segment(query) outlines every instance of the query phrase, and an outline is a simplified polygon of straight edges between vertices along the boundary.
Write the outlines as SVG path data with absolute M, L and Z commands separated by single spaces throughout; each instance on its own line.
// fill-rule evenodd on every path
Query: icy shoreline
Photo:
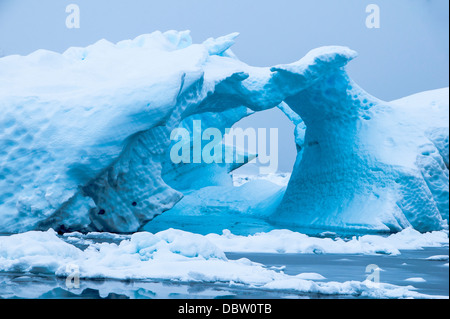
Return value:
M 77 233 L 67 234 L 60 238 L 52 229 L 46 232 L 32 232 L 0 237 L 0 273 L 42 274 L 64 278 L 71 274 L 66 265 L 76 265 L 79 269 L 79 274 L 81 279 L 138 280 L 166 280 L 179 283 L 199 282 L 204 283 L 219 283 L 257 289 L 313 294 L 354 296 L 369 298 L 448 298 L 444 296 L 433 296 L 420 293 L 412 286 L 400 286 L 384 283 L 377 285 L 370 281 L 322 282 L 320 274 L 302 273 L 295 275 L 287 275 L 280 269 L 273 269 L 245 258 L 230 261 L 224 252 L 237 251 L 255 252 L 259 251 L 283 253 L 292 252 L 307 254 L 316 253 L 351 254 L 400 254 L 400 250 L 416 250 L 425 247 L 448 247 L 448 232 L 444 231 L 422 234 L 410 229 L 388 237 L 368 235 L 346 241 L 339 239 L 309 237 L 303 234 L 282 230 L 250 236 L 236 236 L 226 231 L 222 235 L 210 234 L 205 236 L 172 229 L 154 234 L 143 232 L 128 236 L 99 233 L 84 235 Z

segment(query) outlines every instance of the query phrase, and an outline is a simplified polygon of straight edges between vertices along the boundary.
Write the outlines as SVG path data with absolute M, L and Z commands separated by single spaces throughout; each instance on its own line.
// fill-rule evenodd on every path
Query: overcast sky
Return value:
M 325 45 L 345 45 L 359 52 L 359 57 L 349 65 L 349 75 L 363 88 L 377 97 L 386 100 L 392 100 L 418 92 L 448 86 L 449 53 L 448 0 L 267 0 L 54 0 L 0 0 L 0 55 L 26 54 L 41 48 L 61 52 L 71 46 L 85 46 L 104 38 L 114 42 L 157 30 L 191 30 L 195 42 L 237 31 L 241 34 L 232 50 L 246 63 L 257 66 L 268 66 L 296 61 L 311 49 Z M 240 126 L 280 127 L 280 170 L 289 171 L 295 158 L 295 148 L 292 135 L 293 128 L 279 112 L 272 110 L 243 121 Z M 67 15 L 64 8 L 71 3 L 79 5 L 81 13 L 81 29 L 67 29 L 65 23 Z M 368 29 L 365 24 L 367 14 L 365 9 L 370 2 L 380 6 L 381 27 L 377 29 Z

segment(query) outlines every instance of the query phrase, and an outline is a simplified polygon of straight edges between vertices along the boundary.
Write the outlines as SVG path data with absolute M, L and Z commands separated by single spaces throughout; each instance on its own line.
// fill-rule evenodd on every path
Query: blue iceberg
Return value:
M 2 110 L 0 117 L 0 232 L 12 233 L 53 228 L 59 232 L 94 231 L 133 233 L 144 228 L 158 229 L 189 224 L 199 232 L 218 232 L 220 227 L 235 225 L 235 230 L 280 228 L 329 230 L 348 232 L 397 232 L 410 227 L 422 232 L 448 228 L 449 180 L 448 88 L 422 93 L 392 102 L 381 101 L 367 93 L 349 78 L 344 67 L 358 55 L 346 47 L 331 46 L 315 49 L 295 63 L 265 68 L 250 66 L 240 61 L 230 49 L 238 34 L 208 40 L 201 44 L 193 44 L 189 32 L 170 31 L 165 33 L 156 32 L 114 44 L 103 40 L 85 48 L 71 48 L 61 54 L 39 50 L 27 56 L 8 56 L 0 59 L 0 98 Z M 296 126 L 297 160 L 287 187 L 265 180 L 253 181 L 239 187 L 233 185 L 231 172 L 258 156 L 221 144 L 225 154 L 232 154 L 242 160 L 231 163 L 174 163 L 170 156 L 172 131 L 183 128 L 192 133 L 193 121 L 217 128 L 221 132 L 251 113 L 279 107 Z

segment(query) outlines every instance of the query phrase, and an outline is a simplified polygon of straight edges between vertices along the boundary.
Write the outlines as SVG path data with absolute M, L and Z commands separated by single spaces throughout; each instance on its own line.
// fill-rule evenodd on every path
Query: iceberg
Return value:
M 60 54 L 41 49 L 27 56 L 9 56 L 0 58 L 0 104 L 0 232 L 11 233 L 54 228 L 57 232 L 101 232 L 132 233 L 161 222 L 168 225 L 182 215 L 187 219 L 197 219 L 206 231 L 214 217 L 205 218 L 217 205 L 223 213 L 222 219 L 239 224 L 240 219 L 252 218 L 261 224 L 292 229 L 302 228 L 373 232 L 397 232 L 411 227 L 424 233 L 448 227 L 448 89 L 437 90 L 391 102 L 376 99 L 357 86 L 346 73 L 344 66 L 358 55 L 347 47 L 332 46 L 314 49 L 297 62 L 271 67 L 252 67 L 239 60 L 230 49 L 238 34 L 232 34 L 193 45 L 189 31 L 147 34 L 114 44 L 103 40 L 85 48 L 71 48 Z M 172 163 L 170 156 L 172 131 L 181 128 L 190 129 L 195 120 L 223 131 L 251 113 L 279 107 L 296 126 L 295 133 L 298 157 L 287 188 L 265 181 L 254 181 L 240 187 L 234 187 L 230 173 L 256 156 L 222 144 L 224 150 L 244 159 L 231 163 Z

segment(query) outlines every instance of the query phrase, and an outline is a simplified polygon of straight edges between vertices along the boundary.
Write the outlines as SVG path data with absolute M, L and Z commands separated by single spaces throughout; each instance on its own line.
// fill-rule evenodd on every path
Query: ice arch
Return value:
M 41 50 L 24 57 L 11 56 L 0 59 L 0 101 L 3 111 L 0 115 L 0 232 L 12 232 L 53 227 L 61 231 L 91 231 L 134 232 L 150 220 L 173 207 L 191 187 L 188 182 L 194 175 L 203 177 L 195 187 L 201 190 L 212 184 L 227 185 L 227 175 L 235 166 L 174 166 L 167 158 L 171 130 L 199 117 L 222 128 L 224 124 L 232 123 L 253 112 L 280 106 L 296 125 L 296 140 L 299 152 L 294 173 L 284 197 L 282 189 L 273 196 L 258 190 L 250 189 L 249 193 L 268 197 L 258 200 L 257 217 L 278 225 L 392 231 L 412 226 L 424 232 L 446 226 L 443 219 L 448 217 L 448 158 L 448 126 L 441 118 L 448 119 L 448 90 L 396 103 L 385 103 L 368 95 L 349 79 L 343 68 L 357 53 L 345 47 L 326 47 L 313 50 L 296 63 L 266 68 L 251 67 L 238 60 L 230 50 L 237 34 L 208 40 L 201 44 L 193 44 L 188 32 L 165 32 L 157 32 L 114 44 L 104 40 L 86 48 L 72 48 L 61 54 Z M 413 117 L 405 105 L 414 107 Z M 242 154 L 248 160 L 252 155 Z

